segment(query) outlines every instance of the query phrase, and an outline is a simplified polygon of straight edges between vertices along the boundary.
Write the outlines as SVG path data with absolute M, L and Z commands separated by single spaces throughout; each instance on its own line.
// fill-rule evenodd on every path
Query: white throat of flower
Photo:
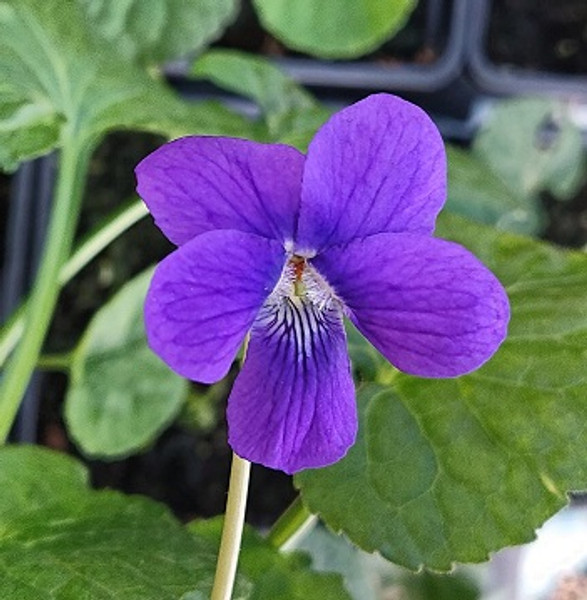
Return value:
M 298 255 L 290 255 L 283 269 L 280 279 L 262 307 L 255 325 L 264 328 L 263 336 L 271 337 L 276 336 L 283 341 L 287 340 L 286 345 L 293 350 L 297 361 L 303 363 L 315 353 L 317 344 L 323 345 L 325 337 L 329 336 L 333 327 L 339 330 L 342 317 L 342 304 L 328 283 L 306 259 Z
M 285 265 L 279 280 L 266 303 L 275 304 L 281 304 L 288 300 L 298 305 L 303 304 L 310 304 L 320 311 L 326 311 L 341 305 L 339 301 L 331 287 L 315 268 L 303 257 L 296 255 L 292 255 Z

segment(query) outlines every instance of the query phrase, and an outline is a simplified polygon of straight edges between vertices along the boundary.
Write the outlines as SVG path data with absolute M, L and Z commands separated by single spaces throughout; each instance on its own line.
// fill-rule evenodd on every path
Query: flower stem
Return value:
M 268 542 L 276 548 L 282 549 L 287 545 L 295 538 L 306 531 L 308 527 L 312 526 L 316 518 L 305 506 L 302 501 L 299 495 L 279 518 L 272 527 L 267 538 Z
M 225 517 L 211 600 L 231 600 L 237 567 L 243 529 L 250 471 L 250 462 L 237 456 L 233 453 L 232 463 Z
M 99 224 L 77 247 L 70 257 L 64 264 L 59 274 L 59 284 L 62 286 L 69 282 L 74 276 L 113 241 L 125 231 L 145 216 L 148 212 L 141 200 L 134 199 L 124 205 L 112 215 Z M 25 300 L 19 307 L 0 331 L 0 368 L 16 346 L 24 332 L 26 313 L 28 309 L 29 301 Z
M 65 139 L 61 151 L 57 186 L 49 226 L 46 236 L 44 252 L 25 317 L 25 325 L 20 344 L 8 363 L 0 387 L 0 443 L 5 443 L 34 369 L 48 328 L 50 324 L 60 289 L 59 273 L 69 253 L 78 219 L 86 172 L 92 148 L 88 145 L 81 147 L 71 139 Z

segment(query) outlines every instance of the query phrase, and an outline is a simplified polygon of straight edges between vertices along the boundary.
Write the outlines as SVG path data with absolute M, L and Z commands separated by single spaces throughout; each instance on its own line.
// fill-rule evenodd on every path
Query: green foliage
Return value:
M 225 410 L 226 400 L 229 394 L 233 381 L 231 377 L 227 377 L 213 385 L 207 386 L 195 384 L 191 386 L 182 410 L 178 418 L 180 424 L 195 431 L 200 433 L 213 431 L 225 417 Z
M 311 598 L 319 598 L 323 600 L 352 600 L 342 585 L 342 578 L 338 575 L 313 572 L 310 568 L 310 561 L 307 555 L 298 552 L 281 554 L 251 528 L 245 526 L 239 569 L 241 576 L 250 583 L 250 588 L 242 600 L 272 600 L 276 598 L 283 600 L 307 600 Z M 191 523 L 190 528 L 200 539 L 206 539 L 216 553 L 218 549 L 223 519 L 218 518 L 210 520 Z
M 63 455 L 37 447 L 14 446 L 0 448 L 0 598 L 24 600 L 78 600 L 85 597 L 94 600 L 118 598 L 129 600 L 175 600 L 191 590 L 198 590 L 208 598 L 214 571 L 215 555 L 205 542 L 190 534 L 159 504 L 140 497 L 128 497 L 112 491 L 92 491 L 87 486 L 87 475 L 80 464 Z
M 362 336 L 350 321 L 346 320 L 345 325 L 349 355 L 351 359 L 354 381 L 360 383 L 364 381 L 368 382 L 389 383 L 398 371 Z
M 28 102 L 26 97 L 21 96 L 18 91 L 0 81 L 0 166 L 7 170 L 13 170 L 17 167 L 21 157 L 34 158 L 50 151 L 58 143 L 59 129 L 59 118 L 50 105 L 41 101 L 34 104 Z
M 587 441 L 585 423 L 587 416 L 587 258 L 584 254 L 562 251 L 534 241 L 474 225 L 456 217 L 443 216 L 438 234 L 466 245 L 495 272 L 507 288 L 513 310 L 508 338 L 493 359 L 475 373 L 453 380 L 425 380 L 398 374 L 389 386 L 366 386 L 359 392 L 360 428 L 357 443 L 342 461 L 331 467 L 303 472 L 295 478 L 309 509 L 320 514 L 335 531 L 343 530 L 353 542 L 368 551 L 378 550 L 388 559 L 414 569 L 422 565 L 441 570 L 450 570 L 452 563 L 484 561 L 493 550 L 531 540 L 537 527 L 566 503 L 565 491 L 587 487 L 587 468 L 580 452 Z
M 440 574 L 426 571 L 417 574 L 407 573 L 399 578 L 400 585 L 405 595 L 406 600 L 476 600 L 482 597 L 478 586 L 472 579 L 461 573 Z
M 287 143 L 304 151 L 316 130 L 330 116 L 330 112 L 316 101 L 312 95 L 273 65 L 264 59 L 241 52 L 229 50 L 211 50 L 198 59 L 193 66 L 191 74 L 197 78 L 207 79 L 222 88 L 252 100 L 260 109 L 263 127 L 259 132 L 260 137 L 273 142 L 277 141 Z
M 476 153 L 447 144 L 448 174 L 448 196 L 446 206 L 447 210 L 485 224 L 495 225 L 499 229 L 528 234 L 535 234 L 540 228 L 541 221 L 534 199 L 519 196 L 502 181 Z
M 541 192 L 548 191 L 556 198 L 564 200 L 575 194 L 584 176 L 585 158 L 580 131 L 570 121 L 563 103 L 535 98 L 505 100 L 495 105 L 489 118 L 477 135 L 470 152 L 448 145 L 449 188 L 447 208 L 456 213 L 499 228 L 519 233 L 536 234 L 542 229 L 545 220 L 539 197 Z
M 322 0 L 318 2 L 311 0 L 253 0 L 261 21 L 265 28 L 292 49 L 327 58 L 347 58 L 359 56 L 373 50 L 402 27 L 416 5 L 415 0 L 396 0 L 392 2 L 385 0 Z
M 474 142 L 474 150 L 509 187 L 522 198 L 532 198 L 545 189 L 561 200 L 571 196 L 576 190 L 581 178 L 584 164 L 583 146 L 580 132 L 569 120 L 564 104 L 536 98 L 506 100 L 497 105 L 489 120 L 479 133 Z
M 353 546 L 344 536 L 336 535 L 323 527 L 317 525 L 296 544 L 296 548 L 307 552 L 311 555 L 314 567 L 317 571 L 334 571 L 342 574 L 346 586 L 354 600 L 379 600 L 383 598 L 395 598 L 403 600 L 476 600 L 481 597 L 479 587 L 472 577 L 460 570 L 446 574 L 433 573 L 425 570 L 415 573 L 384 561 L 376 554 L 369 554 Z
M 220 87 L 248 98 L 255 102 L 261 109 L 264 115 L 271 119 L 275 119 L 292 111 L 314 108 L 317 104 L 312 95 L 284 74 L 276 67 L 263 58 L 238 51 L 223 49 L 212 49 L 201 56 L 193 65 L 191 72 L 193 76 L 206 79 L 211 81 Z
M 312 563 L 315 569 L 320 571 L 341 573 L 345 586 L 354 600 L 377 600 L 381 597 L 380 590 L 380 575 L 377 568 L 381 566 L 381 559 L 375 555 L 368 554 L 355 547 L 343 536 L 337 536 L 322 526 L 318 525 L 313 527 L 311 531 L 302 536 L 300 541 L 295 544 L 296 549 L 306 552 L 312 557 Z
M 102 457 L 119 457 L 140 450 L 153 441 L 165 426 L 177 416 L 186 398 L 188 383 L 172 372 L 147 346 L 143 321 L 143 303 L 152 273 L 150 268 L 124 286 L 94 317 L 75 352 L 72 364 L 70 384 L 66 397 L 65 414 L 69 432 L 83 451 L 88 455 Z
M 189 104 L 181 100 L 161 81 L 151 78 L 140 64 L 130 62 L 118 51 L 118 47 L 91 31 L 87 18 L 79 3 L 56 0 L 0 0 L 0 157 L 0 168 L 14 169 L 20 161 L 42 154 L 74 139 L 81 145 L 94 144 L 108 131 L 122 128 L 154 132 L 170 137 L 191 133 L 254 135 L 248 122 L 216 103 Z
M 189 52 L 200 50 L 219 36 L 224 28 L 234 17 L 239 4 L 237 0 L 78 0 L 85 9 L 92 27 L 96 27 L 102 36 L 112 43 L 116 43 L 117 51 L 136 62 L 147 64 L 155 64 L 183 56 Z

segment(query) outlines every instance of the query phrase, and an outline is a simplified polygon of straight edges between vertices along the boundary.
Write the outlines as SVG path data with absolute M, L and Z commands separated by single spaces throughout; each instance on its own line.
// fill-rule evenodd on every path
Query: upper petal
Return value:
M 355 396 L 340 309 L 322 308 L 310 303 L 288 300 L 278 305 L 265 305 L 251 331 L 251 336 L 243 368 L 236 380 L 228 402 L 227 414 L 230 446 L 242 457 L 269 467 L 291 473 L 307 468 L 322 467 L 342 458 L 355 439 L 357 427 Z
M 302 196 L 296 243 L 301 249 L 316 250 L 380 232 L 432 233 L 435 219 L 445 200 L 446 192 L 446 161 L 444 147 L 438 130 L 425 112 L 413 104 L 388 94 L 377 94 L 369 97 L 335 114 L 318 132 L 310 144 L 304 170 Z
M 147 295 L 145 307 L 145 324 L 149 345 L 170 367 L 183 376 L 204 383 L 211 383 L 220 379 L 227 373 L 243 340 L 265 299 L 278 281 L 285 259 L 284 250 L 278 242 L 250 234 L 234 231 L 214 231 L 201 235 L 173 252 L 158 265 Z
M 330 249 L 313 261 L 316 267 L 327 279 L 349 308 L 351 318 L 358 328 L 391 363 L 406 373 L 429 377 L 455 377 L 476 369 L 491 357 L 505 337 L 509 315 L 509 305 L 505 291 L 499 281 L 480 261 L 464 248 L 454 243 L 429 237 L 406 234 L 381 234 L 341 247 Z
M 216 229 L 232 229 L 280 240 L 292 239 L 298 210 L 304 156 L 294 148 L 283 145 L 272 145 L 234 138 L 210 137 L 185 137 L 164 145 L 143 159 L 136 168 L 138 194 L 142 197 L 163 233 L 175 244 L 181 245 L 204 232 Z

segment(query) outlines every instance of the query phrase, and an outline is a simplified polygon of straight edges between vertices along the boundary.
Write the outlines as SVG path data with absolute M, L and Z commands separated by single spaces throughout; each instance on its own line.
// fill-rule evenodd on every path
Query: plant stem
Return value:
M 211 600 L 231 600 L 237 567 L 243 529 L 250 471 L 250 462 L 233 454 L 226 511 Z
M 54 311 L 60 289 L 59 274 L 70 251 L 78 219 L 86 173 L 91 152 L 89 145 L 81 147 L 72 140 L 65 138 L 62 143 L 56 191 L 42 259 L 36 278 L 25 319 L 25 325 L 19 346 L 9 362 L 0 385 L 0 443 L 5 443 L 34 369 Z
M 275 523 L 271 529 L 267 538 L 268 542 L 276 548 L 282 549 L 296 537 L 307 530 L 314 522 L 316 518 L 305 506 L 302 501 L 300 496 L 298 496 Z
M 71 364 L 73 357 L 73 352 L 68 352 L 67 353 L 53 354 L 48 354 L 39 356 L 36 367 L 39 369 L 53 371 L 62 371 L 67 372 L 71 368 Z
M 75 250 L 59 272 L 59 283 L 61 287 L 69 282 L 73 277 L 115 239 L 146 215 L 147 211 L 142 201 L 135 199 L 126 204 L 94 229 Z M 28 308 L 29 301 L 25 300 L 19 307 L 0 331 L 0 368 L 16 346 L 24 331 L 26 312 Z
M 75 250 L 59 272 L 59 281 L 62 286 L 70 280 L 85 266 L 106 247 L 128 229 L 148 214 L 146 206 L 140 199 L 134 198 L 126 203 L 91 232 Z

